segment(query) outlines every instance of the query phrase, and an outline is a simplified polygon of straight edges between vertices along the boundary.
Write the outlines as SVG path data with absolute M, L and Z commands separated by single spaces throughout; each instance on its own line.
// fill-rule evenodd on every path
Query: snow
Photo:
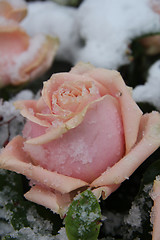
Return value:
M 138 2 L 138 8 L 136 1 L 120 0 L 117 3 L 117 0 L 86 0 L 77 8 L 66 7 L 50 2 L 39 2 L 29 3 L 28 7 L 29 9 L 29 13 L 22 23 L 22 25 L 30 35 L 34 35 L 37 33 L 42 33 L 49 34 L 55 37 L 58 36 L 60 40 L 60 46 L 57 57 L 62 60 L 67 60 L 73 64 L 77 63 L 79 61 L 89 62 L 96 66 L 111 68 L 117 68 L 130 61 L 127 55 L 129 45 L 133 38 L 146 34 L 160 31 L 159 16 L 152 9 L 148 0 L 142 0 Z
M 131 209 L 130 208 L 129 214 L 125 220 L 125 222 L 133 227 L 141 227 L 141 220 L 142 222 L 141 217 L 141 212 L 139 206 L 133 203 Z
M 60 48 L 58 51 L 58 55 L 63 55 L 63 59 L 67 60 L 72 59 L 73 59 L 73 53 L 76 49 L 76 45 L 78 41 L 78 36 L 77 27 L 75 23 L 75 17 L 76 11 L 72 8 L 61 6 L 52 2 L 47 1 L 49 2 L 35 2 L 28 4 L 28 14 L 21 24 L 24 29 L 26 29 L 29 35 L 33 36 L 36 34 L 41 33 L 54 36 L 54 37 L 58 37 L 60 40 Z
M 0 146 L 3 147 L 6 141 L 11 140 L 11 139 L 18 134 L 20 134 L 22 130 L 24 122 L 24 118 L 20 115 L 19 111 L 15 109 L 14 104 L 13 106 L 14 101 L 22 99 L 21 100 L 33 99 L 33 94 L 31 91 L 27 90 L 24 90 L 22 91 L 9 101 L 2 101 L 2 99 L 0 99 Z M 7 108 L 7 112 L 6 110 Z
M 160 60 L 158 60 L 150 67 L 147 80 L 145 84 L 144 85 L 140 85 L 136 87 L 135 88 L 133 91 L 133 97 L 135 101 L 140 102 L 147 102 L 153 104 L 159 111 L 160 109 Z

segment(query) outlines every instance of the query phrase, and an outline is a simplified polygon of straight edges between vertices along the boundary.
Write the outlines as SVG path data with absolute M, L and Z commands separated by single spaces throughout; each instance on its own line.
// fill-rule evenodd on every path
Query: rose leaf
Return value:
M 100 206 L 95 196 L 90 190 L 87 190 L 75 197 L 68 210 L 67 214 L 65 218 L 65 223 L 66 233 L 67 235 L 69 240 L 77 240 L 75 239 L 84 240 L 96 240 L 99 234 L 101 223 L 100 224 L 101 215 L 101 211 Z

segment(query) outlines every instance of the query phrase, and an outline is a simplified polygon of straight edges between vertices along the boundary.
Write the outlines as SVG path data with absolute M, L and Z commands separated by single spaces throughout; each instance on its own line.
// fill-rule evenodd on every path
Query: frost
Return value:
M 119 213 L 113 213 L 109 211 L 105 212 L 104 211 L 105 218 L 106 218 L 103 224 L 104 224 L 104 227 L 107 233 L 108 234 L 112 234 L 112 235 L 116 234 L 116 229 L 119 229 L 122 224 L 123 218 L 123 216 Z
M 79 161 L 83 163 L 84 164 L 90 163 L 92 162 L 92 158 L 88 150 L 88 148 L 84 139 L 82 138 L 80 139 L 76 140 L 78 141 L 72 142 L 70 143 L 68 149 L 69 152 L 71 157 L 73 157 L 73 160 L 71 161 L 75 162 Z
M 8 234 L 12 231 L 13 231 L 13 227 L 9 224 L 6 222 L 1 222 L 0 225 L 0 236 L 2 236 Z
M 66 233 L 66 232 L 65 228 L 60 228 L 62 229 L 58 232 L 59 234 L 53 238 L 55 239 L 53 240 L 68 240 Z
M 34 233 L 35 232 L 41 232 L 45 234 L 48 231 L 50 231 L 51 233 L 52 229 L 52 224 L 47 220 L 45 220 L 38 215 L 36 210 L 34 208 L 30 208 L 27 213 L 27 219 L 29 222 L 31 226 L 33 226 Z M 45 226 L 44 228 L 41 226 Z
M 141 227 L 141 220 L 142 222 L 141 217 L 141 212 L 139 206 L 138 206 L 134 204 L 133 204 L 129 212 L 129 214 L 127 218 L 126 217 L 125 222 L 133 227 Z
M 32 229 L 28 227 L 25 227 L 19 230 L 20 231 L 15 231 L 15 232 L 10 234 L 10 236 L 17 239 L 18 240 L 23 240 L 21 239 L 28 240 L 38 240 L 36 239 L 41 240 L 54 240 L 54 237 L 51 235 L 46 235 L 44 236 L 38 233 L 34 232 L 34 230 L 32 230 Z
M 11 140 L 12 138 L 18 134 L 20 134 L 24 124 L 24 118 L 20 115 L 19 111 L 15 109 L 14 104 L 13 106 L 14 101 L 19 100 L 25 100 L 33 98 L 33 94 L 32 92 L 28 90 L 23 90 L 25 91 L 22 91 L 9 101 L 2 101 L 4 100 L 0 99 L 0 146 L 2 147 L 7 144 L 7 142 Z M 6 110 L 7 108 L 7 112 Z

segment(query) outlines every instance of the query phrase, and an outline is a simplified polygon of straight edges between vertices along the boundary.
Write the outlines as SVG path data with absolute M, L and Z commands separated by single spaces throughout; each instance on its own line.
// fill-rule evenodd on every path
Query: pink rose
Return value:
M 27 12 L 26 4 L 22 1 L 16 1 L 14 5 L 12 5 L 13 1 L 0 1 L 0 57 L 1 55 L 0 64 L 0 87 L 10 84 L 17 85 L 36 78 L 46 71 L 51 65 L 58 47 L 58 40 L 48 36 L 40 35 L 35 36 L 31 38 L 20 26 L 18 21 L 22 20 L 25 16 Z
M 42 95 L 39 100 L 21 101 L 16 102 L 15 105 L 27 119 L 23 132 L 23 137 L 18 136 L 13 139 L 2 152 L 0 156 L 0 167 L 20 173 L 30 178 L 33 185 L 30 190 L 24 196 L 29 200 L 45 206 L 62 215 L 78 191 L 90 187 L 98 199 L 101 195 L 104 199 L 117 189 L 124 180 L 128 178 L 147 157 L 160 146 L 160 116 L 158 112 L 142 115 L 141 111 L 132 98 L 131 93 L 131 89 L 126 86 L 123 80 L 118 72 L 99 68 L 95 68 L 89 64 L 79 63 L 68 73 L 53 74 L 51 78 L 45 83 L 42 91 Z

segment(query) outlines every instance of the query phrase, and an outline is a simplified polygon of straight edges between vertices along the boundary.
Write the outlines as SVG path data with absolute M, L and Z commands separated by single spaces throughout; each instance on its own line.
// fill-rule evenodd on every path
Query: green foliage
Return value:
M 86 190 L 77 196 L 73 201 L 70 206 L 66 216 L 65 221 L 66 232 L 69 239 L 70 240 L 96 240 L 99 234 L 100 227 L 101 225 L 100 221 L 101 217 L 101 211 L 100 206 L 96 198 L 93 193 L 89 190 Z
M 0 228 L 0 236 L 3 240 L 22 239 L 27 240 L 36 239 L 35 236 L 43 237 L 41 236 L 46 236 L 46 240 L 51 239 L 58 231 L 62 225 L 62 221 L 58 215 L 54 214 L 49 210 L 28 201 L 23 198 L 23 191 L 22 176 L 18 174 L 8 171 L 0 169 Z M 1 224 L 6 225 L 10 232 L 1 233 Z

